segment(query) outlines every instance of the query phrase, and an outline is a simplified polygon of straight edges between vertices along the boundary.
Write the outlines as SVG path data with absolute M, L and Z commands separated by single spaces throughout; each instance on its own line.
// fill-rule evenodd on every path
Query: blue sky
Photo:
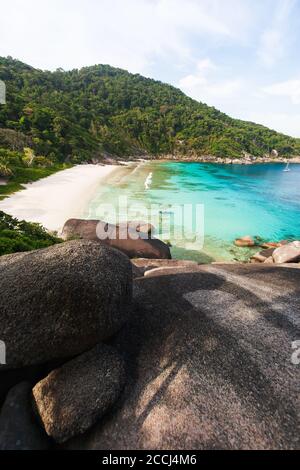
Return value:
M 53 70 L 59 67 L 70 69 L 98 63 L 106 63 L 170 83 L 180 88 L 189 96 L 212 105 L 234 117 L 255 121 L 291 135 L 300 137 L 300 0 L 25 0 L 11 0 L 1 3 L 0 56 L 10 55 L 39 68 Z

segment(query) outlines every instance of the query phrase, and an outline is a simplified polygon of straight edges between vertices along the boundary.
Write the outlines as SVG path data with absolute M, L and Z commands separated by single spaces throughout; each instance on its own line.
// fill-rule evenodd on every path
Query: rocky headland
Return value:
M 194 153 L 183 155 L 185 154 L 173 154 L 151 155 L 134 156 L 130 157 L 130 161 L 149 161 L 154 160 L 165 161 L 184 162 L 188 163 L 190 162 L 224 164 L 229 165 L 233 164 L 248 165 L 267 163 L 291 163 L 300 164 L 300 156 L 282 157 L 277 152 L 272 155 L 267 155 L 255 156 L 248 154 L 233 158 L 234 157 L 218 157 L 214 155 L 201 155 Z M 122 159 L 119 159 L 115 157 L 111 157 L 107 159 L 107 164 L 121 164 Z

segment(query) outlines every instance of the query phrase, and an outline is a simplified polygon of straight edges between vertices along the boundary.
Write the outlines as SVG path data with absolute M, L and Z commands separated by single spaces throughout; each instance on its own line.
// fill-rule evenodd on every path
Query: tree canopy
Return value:
M 63 162 L 77 163 L 101 158 L 106 154 L 125 157 L 147 154 L 155 156 L 170 153 L 179 155 L 209 155 L 238 158 L 245 152 L 258 156 L 268 154 L 275 148 L 281 156 L 287 157 L 300 154 L 300 140 L 278 133 L 260 125 L 233 119 L 214 108 L 189 98 L 181 91 L 169 85 L 107 65 L 100 65 L 67 71 L 59 69 L 55 72 L 41 71 L 8 57 L 0 59 L 0 79 L 5 82 L 7 91 L 7 104 L 0 107 L 0 175 L 10 175 L 10 160 L 26 166 L 30 158 L 24 152 L 24 148 L 30 149 L 35 153 L 30 164 L 42 166 Z

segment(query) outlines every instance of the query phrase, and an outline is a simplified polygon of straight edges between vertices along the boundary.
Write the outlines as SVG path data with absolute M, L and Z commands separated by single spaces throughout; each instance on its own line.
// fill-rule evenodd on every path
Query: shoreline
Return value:
M 228 158 L 208 156 L 195 156 L 159 155 L 155 156 L 150 156 L 130 157 L 132 161 L 141 161 L 148 162 L 155 161 L 181 163 L 200 163 L 223 164 L 229 164 L 247 165 L 264 164 L 268 163 L 273 164 L 275 163 L 280 164 L 300 164 L 300 156 L 290 157 L 279 157 L 275 158 L 265 157 L 257 157 L 235 158 Z
M 17 191 L 0 202 L 0 210 L 20 220 L 39 223 L 47 230 L 55 233 L 59 236 L 66 221 L 71 218 L 86 218 L 86 210 L 93 198 L 103 181 L 110 181 L 114 184 L 115 179 L 118 175 L 118 171 L 123 171 L 130 166 L 137 167 L 141 164 L 161 163 L 171 160 L 155 159 L 146 159 L 140 158 L 135 160 L 131 159 L 128 161 L 111 161 L 104 164 L 84 164 L 75 166 L 71 168 L 59 171 L 52 175 L 31 183 L 26 184 L 22 190 Z M 203 249 L 202 254 L 206 256 L 213 256 L 215 262 L 229 262 L 223 256 L 217 257 Z M 190 163 L 188 161 L 176 160 L 171 159 L 175 163 L 179 162 L 186 163 Z M 220 164 L 219 162 L 213 161 L 209 161 L 209 163 Z M 188 258 L 183 258 L 175 256 L 176 259 L 190 259 Z M 259 165 L 261 162 L 255 162 Z M 248 263 L 251 256 L 250 253 Z
M 116 170 L 121 168 L 117 165 L 99 165 L 88 164 L 84 165 L 78 165 L 71 168 L 61 171 L 32 183 L 24 184 L 24 189 L 17 191 L 0 202 L 0 210 L 20 220 L 24 220 L 41 224 L 46 229 L 50 231 L 60 233 L 66 221 L 70 218 L 80 218 L 82 214 L 101 182 L 108 177 Z

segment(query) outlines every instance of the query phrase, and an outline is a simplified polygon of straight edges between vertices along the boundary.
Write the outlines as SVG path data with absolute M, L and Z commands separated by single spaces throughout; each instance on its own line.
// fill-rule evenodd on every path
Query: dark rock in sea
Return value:
M 118 331 L 128 318 L 132 296 L 132 267 L 128 258 L 118 251 L 99 244 L 87 241 L 72 241 L 41 250 L 4 256 L 0 258 L 0 339 L 6 343 L 7 366 L 0 366 L 0 371 L 6 368 L 16 368 L 60 358 L 68 358 L 89 349 L 102 340 L 108 338 Z
M 65 447 L 71 449 L 233 449 L 296 449 L 300 448 L 299 417 L 300 408 L 299 395 L 300 367 L 292 362 L 292 342 L 300 336 L 299 312 L 300 308 L 300 270 L 282 267 L 249 265 L 213 265 L 174 269 L 164 268 L 161 273 L 135 281 L 135 309 L 130 320 L 114 339 L 114 345 L 123 353 L 128 365 L 128 382 L 121 401 L 108 416 L 80 438 L 72 439 Z
M 47 449 L 51 446 L 51 442 L 45 432 L 37 421 L 34 415 L 31 404 L 31 383 L 23 382 L 11 389 L 2 408 L 0 415 L 0 450 L 43 450 Z
M 65 223 L 62 234 L 64 239 L 69 239 L 76 238 L 96 241 L 101 244 L 104 244 L 119 250 L 126 254 L 130 258 L 134 258 L 171 259 L 170 247 L 162 241 L 153 237 L 149 237 L 148 233 L 130 229 L 127 230 L 127 224 L 120 226 L 113 225 L 99 220 L 92 220 L 70 219 Z
M 295 262 L 300 261 L 300 241 L 294 241 L 278 248 L 272 254 L 274 262 L 279 264 L 284 263 Z
M 119 355 L 113 348 L 103 345 L 97 345 L 95 348 L 81 355 L 52 372 L 44 379 L 35 386 L 33 390 L 34 404 L 48 435 L 52 437 L 58 442 L 64 442 L 72 437 L 83 433 L 99 420 L 115 402 L 118 398 L 124 386 L 125 380 L 125 369 L 123 361 Z

